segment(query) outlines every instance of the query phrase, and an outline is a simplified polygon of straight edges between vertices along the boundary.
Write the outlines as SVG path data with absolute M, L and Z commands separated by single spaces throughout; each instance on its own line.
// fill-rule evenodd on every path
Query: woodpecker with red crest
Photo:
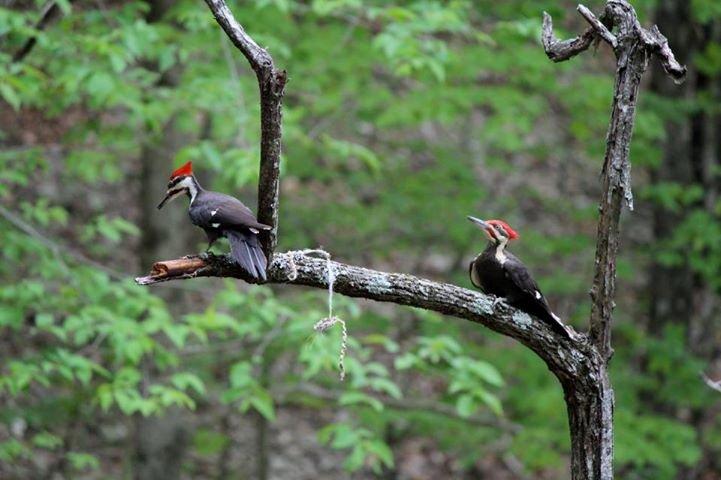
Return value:
M 207 251 L 220 236 L 227 238 L 231 247 L 231 256 L 248 274 L 257 279 L 266 280 L 267 260 L 261 248 L 257 235 L 264 230 L 270 230 L 271 227 L 258 222 L 250 209 L 237 199 L 228 195 L 203 189 L 193 174 L 191 161 L 171 173 L 166 195 L 157 208 L 161 209 L 167 202 L 184 194 L 188 196 L 190 200 L 188 212 L 192 223 L 205 231 L 209 243 Z
M 469 269 L 471 283 L 485 293 L 504 298 L 511 305 L 538 318 L 548 325 L 556 332 L 567 338 L 571 338 L 569 331 L 557 315 L 552 312 L 546 299 L 523 263 L 515 256 L 505 249 L 509 242 L 520 237 L 507 223 L 501 220 L 491 220 L 485 221 L 468 215 L 468 219 L 484 231 L 489 240 L 488 246 L 471 263 Z

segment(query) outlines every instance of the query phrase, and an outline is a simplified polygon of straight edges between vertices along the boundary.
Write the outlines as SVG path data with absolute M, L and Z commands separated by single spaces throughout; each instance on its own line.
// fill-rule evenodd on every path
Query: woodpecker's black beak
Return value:
M 472 216 L 467 216 L 468 220 L 469 220 L 481 228 L 485 231 L 492 227 L 488 223 L 482 220 Z
M 158 206 L 156 208 L 161 209 L 166 203 L 174 198 L 183 192 L 185 190 L 182 188 L 178 189 L 172 190 L 168 190 L 165 196 Z
M 158 210 L 162 209 L 162 208 L 169 199 L 172 198 L 172 192 L 167 192 L 165 196 L 162 201 L 161 201 L 157 207 Z

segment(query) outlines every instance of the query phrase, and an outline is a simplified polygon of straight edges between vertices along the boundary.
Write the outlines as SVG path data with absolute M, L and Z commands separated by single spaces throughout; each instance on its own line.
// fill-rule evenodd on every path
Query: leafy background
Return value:
M 257 84 L 249 67 L 218 28 L 204 3 L 195 1 L 57 1 L 61 17 L 40 32 L 35 27 L 43 2 L 0 1 L 0 438 L 1 478 L 232 478 L 293 479 L 566 478 L 568 467 L 568 430 L 561 389 L 541 361 L 516 343 L 474 325 L 416 310 L 336 297 L 334 305 L 350 331 L 346 381 L 338 381 L 339 326 L 318 335 L 312 325 L 326 314 L 325 293 L 286 287 L 250 287 L 239 282 L 207 279 L 139 289 L 131 280 L 156 261 L 203 249 L 203 233 L 189 225 L 182 202 L 155 211 L 172 167 L 191 159 L 203 184 L 255 204 L 259 132 Z M 290 75 L 285 99 L 280 248 L 324 247 L 340 260 L 387 270 L 409 272 L 470 287 L 465 268 L 485 241 L 464 218 L 468 214 L 505 219 L 522 234 L 514 250 L 531 267 L 559 315 L 581 331 L 587 324 L 600 167 L 613 85 L 614 60 L 605 45 L 563 65 L 548 62 L 539 43 L 541 11 L 552 13 L 563 36 L 585 29 L 571 2 L 508 0 L 253 0 L 230 3 L 238 19 Z M 624 215 L 612 376 L 616 389 L 616 470 L 623 479 L 719 479 L 721 442 L 718 394 L 705 386 L 698 373 L 721 377 L 718 289 L 721 285 L 720 161 L 721 9 L 715 0 L 634 0 L 643 23 L 658 22 L 690 74 L 685 86 L 675 86 L 652 64 L 643 88 L 632 152 L 637 210 Z M 38 37 L 35 48 L 18 63 L 11 58 L 31 35 Z

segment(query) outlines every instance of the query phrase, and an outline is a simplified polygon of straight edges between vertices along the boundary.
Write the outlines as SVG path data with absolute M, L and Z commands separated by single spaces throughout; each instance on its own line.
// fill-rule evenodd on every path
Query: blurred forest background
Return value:
M 414 479 L 567 479 L 570 441 L 561 388 L 540 359 L 515 342 L 475 325 L 411 309 L 335 297 L 337 313 L 347 321 L 350 334 L 346 381 L 338 381 L 339 326 L 320 336 L 312 325 L 325 315 L 326 293 L 297 287 L 251 287 L 241 282 L 206 279 L 142 288 L 132 282 L 155 262 L 205 249 L 203 232 L 189 224 L 184 201 L 157 212 L 171 168 L 191 159 L 201 183 L 255 204 L 259 149 L 258 93 L 255 77 L 201 1 L 57 1 L 46 28 L 36 29 L 45 2 L 0 0 L 0 478 L 6 479 Z M 561 65 L 550 63 L 539 42 L 542 10 L 552 13 L 561 34 L 574 35 L 587 27 L 570 0 L 248 0 L 229 3 L 237 18 L 287 73 L 279 249 L 326 248 L 339 260 L 391 271 L 409 272 L 470 287 L 466 265 L 486 242 L 465 215 L 505 219 L 522 234 L 513 250 L 532 268 L 557 313 L 578 329 L 587 329 L 600 171 L 611 102 L 614 60 L 606 45 Z M 657 23 L 690 75 L 683 86 L 674 85 L 653 63 L 643 85 L 632 154 L 637 210 L 624 214 L 612 367 L 616 398 L 616 470 L 620 479 L 721 479 L 721 395 L 704 385 L 699 372 L 721 378 L 721 3 L 716 0 L 634 0 L 643 24 Z M 590 0 L 585 4 L 597 12 L 606 2 Z M 31 36 L 38 39 L 28 52 L 22 49 Z

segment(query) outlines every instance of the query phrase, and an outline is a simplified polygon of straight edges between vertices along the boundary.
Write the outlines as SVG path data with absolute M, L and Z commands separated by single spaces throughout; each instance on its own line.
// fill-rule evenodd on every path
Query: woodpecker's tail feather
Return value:
M 557 315 L 549 311 L 549 318 L 545 318 L 547 324 L 549 324 L 552 329 L 566 338 L 571 339 L 571 335 L 566 326 Z
M 266 280 L 266 274 L 267 260 L 261 248 L 256 234 L 249 232 L 242 232 L 231 230 L 225 232 L 231 247 L 231 256 L 245 271 L 255 278 L 258 278 L 264 281 Z

